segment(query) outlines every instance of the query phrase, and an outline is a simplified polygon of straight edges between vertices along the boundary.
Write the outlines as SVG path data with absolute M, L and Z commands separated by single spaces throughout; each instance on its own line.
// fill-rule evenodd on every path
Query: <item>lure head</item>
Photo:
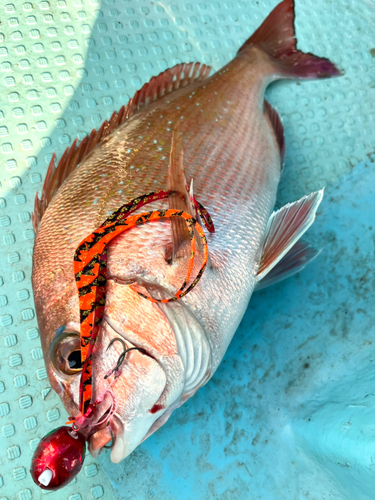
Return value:
M 63 426 L 52 431 L 43 438 L 39 443 L 34 453 L 30 470 L 33 481 L 41 488 L 47 490 L 56 490 L 61 488 L 71 482 L 81 469 L 83 464 L 86 450 L 86 442 L 85 438 L 81 433 L 74 431 L 69 427 Z

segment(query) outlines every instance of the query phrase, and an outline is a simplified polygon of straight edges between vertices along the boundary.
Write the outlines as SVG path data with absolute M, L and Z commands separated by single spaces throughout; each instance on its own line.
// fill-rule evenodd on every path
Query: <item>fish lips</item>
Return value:
M 124 430 L 124 426 L 119 416 L 115 414 L 111 418 L 108 423 L 104 424 L 102 428 L 99 427 L 90 437 L 88 441 L 88 448 L 91 455 L 96 459 L 102 451 L 106 448 L 112 448 L 114 445 L 116 440 L 116 436 L 123 434 Z M 112 445 L 108 446 L 111 441 L 112 441 Z
M 94 411 L 88 419 L 88 423 L 84 427 L 80 428 L 80 432 L 84 435 L 87 441 L 89 451 L 93 457 L 97 457 L 108 443 L 115 440 L 116 436 L 123 433 L 124 429 L 123 423 L 118 415 L 114 414 L 107 420 L 108 415 L 111 411 L 114 402 L 111 395 L 107 394 L 102 402 L 97 405 Z

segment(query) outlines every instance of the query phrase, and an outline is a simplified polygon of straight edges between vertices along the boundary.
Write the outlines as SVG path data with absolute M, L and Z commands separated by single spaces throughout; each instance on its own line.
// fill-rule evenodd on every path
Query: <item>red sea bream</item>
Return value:
M 267 85 L 278 79 L 322 78 L 338 75 L 339 71 L 330 61 L 297 51 L 294 33 L 294 0 L 283 0 L 240 50 L 232 61 L 211 77 L 209 67 L 196 63 L 179 65 L 154 78 L 137 93 L 128 105 L 78 146 L 74 143 L 56 167 L 50 165 L 41 199 L 37 198 L 33 221 L 37 232 L 33 265 L 33 289 L 45 361 L 50 381 L 71 416 L 77 415 L 79 404 L 79 346 L 80 322 L 78 296 L 73 270 L 73 255 L 80 242 L 102 224 L 109 214 L 130 200 L 146 193 L 163 189 L 183 191 L 185 196 L 154 202 L 151 208 L 178 208 L 191 214 L 190 198 L 184 180 L 191 186 L 195 197 L 209 212 L 217 230 L 208 236 L 209 262 L 203 277 L 194 289 L 180 300 L 162 305 L 148 301 L 131 290 L 129 283 L 158 297 L 173 295 L 183 281 L 189 261 L 190 244 L 185 226 L 177 221 L 152 222 L 132 229 L 115 238 L 108 248 L 108 278 L 105 311 L 93 357 L 93 397 L 104 392 L 108 382 L 103 376 L 115 366 L 122 349 L 120 342 L 110 343 L 115 338 L 122 338 L 128 347 L 143 348 L 128 353 L 112 389 L 119 406 L 107 426 L 94 426 L 110 407 L 108 397 L 97 406 L 91 422 L 85 429 L 90 451 L 94 456 L 114 437 L 111 455 L 112 462 L 119 462 L 127 456 L 146 438 L 166 422 L 170 415 L 213 376 L 245 312 L 254 289 L 269 285 L 299 271 L 317 252 L 299 239 L 313 221 L 323 192 L 313 193 L 273 213 L 282 167 L 284 149 L 283 128 L 277 113 L 264 99 Z M 202 249 L 198 247 L 195 273 L 202 260 Z

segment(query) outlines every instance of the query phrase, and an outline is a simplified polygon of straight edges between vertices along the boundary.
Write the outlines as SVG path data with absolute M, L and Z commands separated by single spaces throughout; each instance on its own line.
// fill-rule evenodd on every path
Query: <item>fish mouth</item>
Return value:
M 111 448 L 115 446 L 117 436 L 123 434 L 124 430 L 124 426 L 122 422 L 120 417 L 115 413 L 111 418 L 109 422 L 105 423 L 101 428 L 99 427 L 90 437 L 88 441 L 88 448 L 91 455 L 96 459 L 105 448 Z M 104 419 L 107 415 L 111 409 L 109 409 L 102 415 L 101 419 Z
M 124 430 L 124 426 L 120 417 L 116 412 L 111 415 L 113 406 L 113 401 L 109 401 L 107 397 L 105 397 L 104 401 L 99 404 L 89 419 L 89 424 L 85 427 L 80 428 L 80 432 L 84 435 L 87 441 L 90 454 L 96 459 L 103 450 L 113 440 L 111 447 L 115 444 L 116 436 L 123 434 Z

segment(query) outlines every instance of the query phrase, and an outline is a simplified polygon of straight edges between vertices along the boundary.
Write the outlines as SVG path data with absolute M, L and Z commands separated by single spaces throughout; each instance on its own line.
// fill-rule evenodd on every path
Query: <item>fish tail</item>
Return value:
M 299 51 L 296 47 L 297 41 L 295 35 L 294 20 L 295 16 L 294 7 L 294 0 L 284 0 L 273 10 L 263 23 L 254 33 L 242 46 L 238 51 L 238 55 L 245 53 L 252 48 L 257 47 L 261 49 L 269 55 L 273 60 L 275 71 L 275 77 L 282 78 L 311 79 L 338 76 L 342 73 L 335 65 L 325 58 L 318 57 L 312 54 Z

